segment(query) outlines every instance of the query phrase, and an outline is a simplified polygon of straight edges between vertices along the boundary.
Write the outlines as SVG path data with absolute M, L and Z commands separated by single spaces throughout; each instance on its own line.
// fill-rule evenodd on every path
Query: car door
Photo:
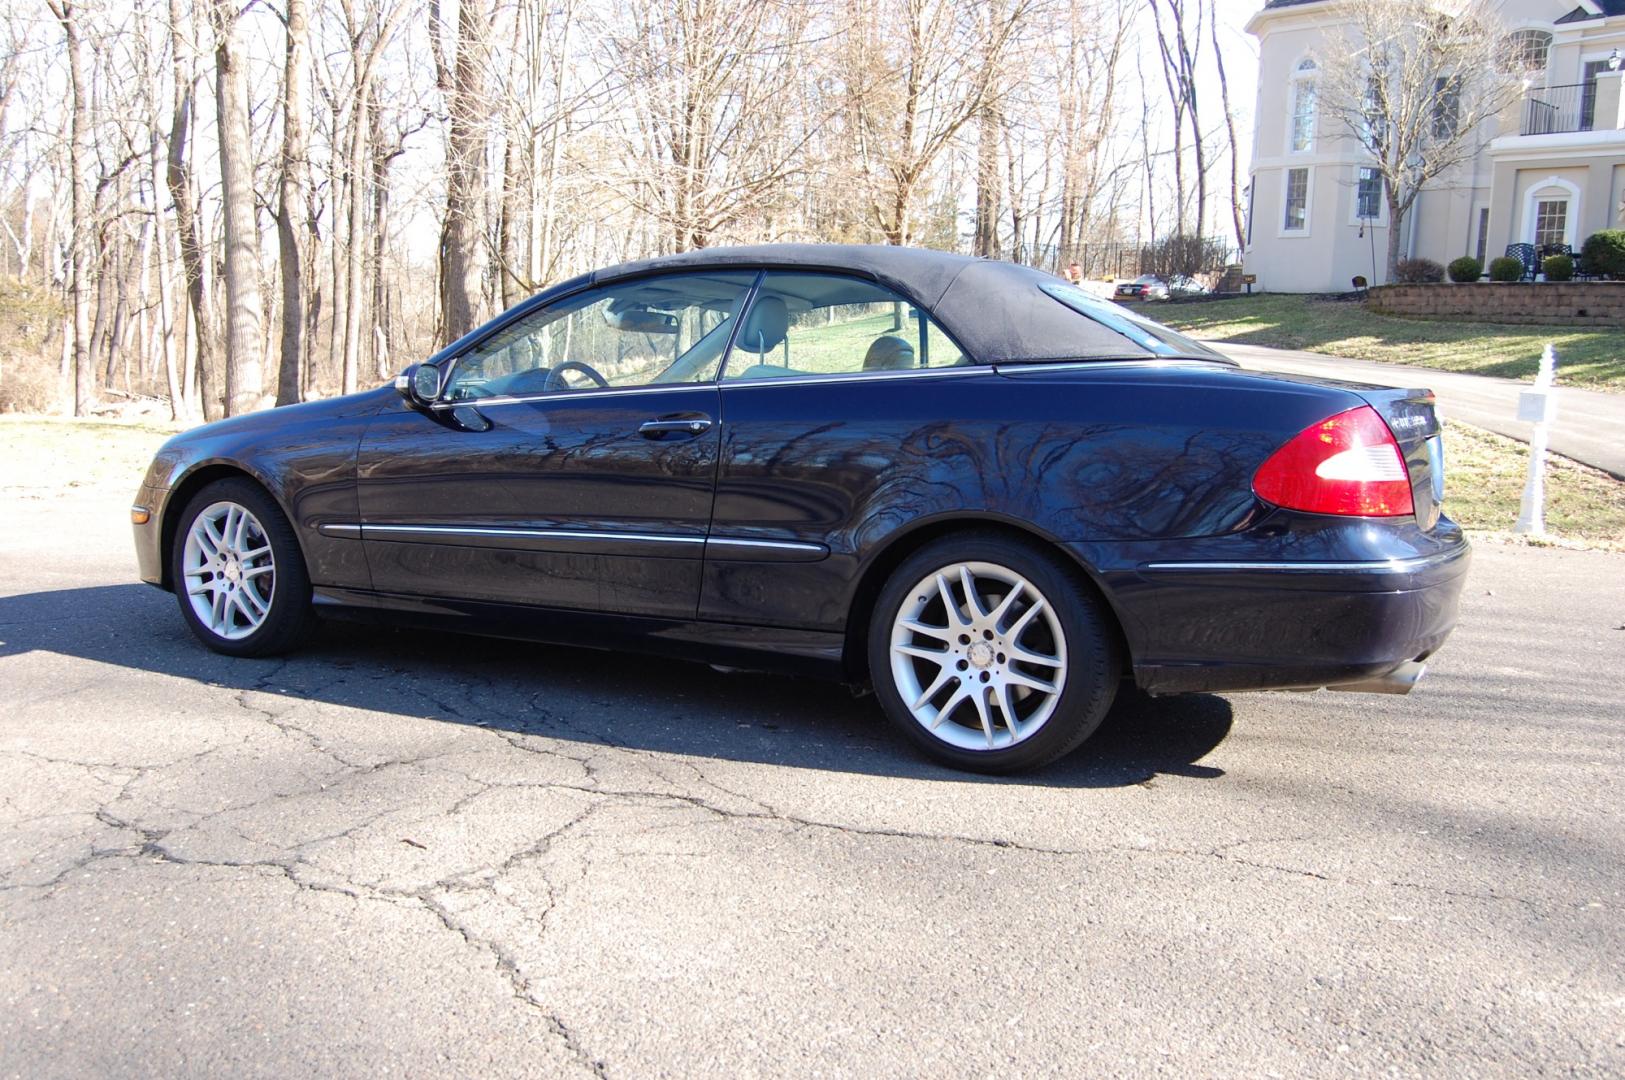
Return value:
M 493 330 L 447 363 L 439 399 L 427 408 L 404 401 L 374 418 L 361 442 L 357 476 L 361 534 L 376 591 L 638 615 L 692 618 L 697 606 L 704 546 L 711 512 L 720 428 L 720 397 L 715 380 L 755 272 L 663 274 L 579 291 Z
M 918 502 L 898 489 L 937 469 L 962 468 L 943 417 L 966 412 L 967 385 L 989 375 L 989 368 L 972 366 L 952 338 L 907 298 L 867 279 L 824 272 L 769 271 L 763 276 L 720 378 L 724 427 L 700 610 L 702 619 L 822 630 L 840 629 L 862 537 L 897 524 L 864 516 L 875 505 Z

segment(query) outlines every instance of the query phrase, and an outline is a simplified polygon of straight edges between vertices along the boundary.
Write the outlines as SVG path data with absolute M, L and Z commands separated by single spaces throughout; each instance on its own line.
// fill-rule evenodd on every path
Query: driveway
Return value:
M 882 727 L 876 708 L 837 687 L 564 648 L 337 627 L 288 660 L 233 661 L 205 652 L 184 632 L 170 596 L 134 583 L 122 488 L 9 498 L 0 535 L 0 1075 L 544 1075 L 548 1076 L 1615 1075 L 1625 1072 L 1625 787 L 1625 572 L 1617 555 L 1481 546 L 1458 632 L 1408 699 L 1321 693 L 1127 700 L 1082 753 L 1031 777 L 987 780 L 923 765 Z
M 1394 386 L 1431 388 L 1437 394 L 1440 415 L 1528 443 L 1533 425 L 1516 420 L 1518 395 L 1530 388 L 1529 382 L 1356 360 L 1313 353 L 1215 341 L 1209 345 L 1247 367 Z M 1625 480 L 1625 395 L 1563 386 L 1560 359 L 1556 387 L 1557 411 L 1548 442 L 1552 451 Z

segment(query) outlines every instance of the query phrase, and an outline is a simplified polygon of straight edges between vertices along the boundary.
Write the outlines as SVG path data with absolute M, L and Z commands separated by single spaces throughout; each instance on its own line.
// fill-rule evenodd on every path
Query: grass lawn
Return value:
M 1515 440 L 1454 422 L 1445 430 L 1446 486 L 1444 512 L 1468 529 L 1486 532 L 1511 532 L 1516 522 L 1527 472 L 1529 447 Z M 1549 534 L 1560 539 L 1592 542 L 1611 547 L 1625 546 L 1625 483 L 1590 467 L 1549 454 L 1546 478 L 1546 526 Z
M 1625 392 L 1625 330 L 1614 328 L 1574 330 L 1559 326 L 1515 326 L 1484 323 L 1403 319 L 1369 313 L 1362 303 L 1326 300 L 1291 294 L 1263 294 L 1230 300 L 1148 305 L 1142 308 L 1149 316 L 1202 340 L 1296 349 L 1352 358 L 1503 377 L 1533 378 L 1543 346 L 1550 341 L 1557 350 L 1559 380 L 1562 384 Z

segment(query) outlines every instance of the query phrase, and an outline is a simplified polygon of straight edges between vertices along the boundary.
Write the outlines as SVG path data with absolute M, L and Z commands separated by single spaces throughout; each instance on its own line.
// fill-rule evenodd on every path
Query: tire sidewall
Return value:
M 1074 572 L 1034 546 L 997 535 L 947 537 L 924 546 L 895 569 L 877 599 L 868 628 L 868 663 L 874 691 L 890 721 L 913 743 L 931 758 L 958 769 L 999 774 L 1034 768 L 1068 754 L 1097 729 L 1115 695 L 1120 669 L 1115 638 L 1105 623 L 1100 603 Z M 916 720 L 895 686 L 891 667 L 890 644 L 894 618 L 915 584 L 933 572 L 956 562 L 990 562 L 1017 572 L 1039 589 L 1056 613 L 1066 640 L 1068 678 L 1053 713 L 1040 731 L 1017 744 L 1000 750 L 976 751 L 955 747 L 936 738 Z
M 278 505 L 260 486 L 246 479 L 227 479 L 208 484 L 187 503 L 177 524 L 169 554 L 171 579 L 184 622 L 205 646 L 222 654 L 247 657 L 271 655 L 288 650 L 307 631 L 311 617 L 310 584 L 303 556 L 292 527 Z M 188 535 L 199 515 L 210 505 L 224 501 L 236 503 L 249 510 L 261 525 L 271 546 L 276 575 L 270 610 L 261 626 L 245 637 L 233 640 L 216 635 L 196 614 L 186 593 L 184 555 Z

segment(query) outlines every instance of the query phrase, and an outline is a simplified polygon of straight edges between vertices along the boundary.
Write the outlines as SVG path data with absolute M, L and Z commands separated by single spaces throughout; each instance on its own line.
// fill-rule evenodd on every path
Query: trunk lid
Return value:
M 1438 523 L 1442 510 L 1445 470 L 1441 425 L 1437 417 L 1435 396 L 1432 391 L 1418 388 L 1400 389 L 1362 387 L 1356 392 L 1381 415 L 1397 441 L 1405 460 L 1411 484 L 1416 518 L 1422 528 L 1430 530 Z

